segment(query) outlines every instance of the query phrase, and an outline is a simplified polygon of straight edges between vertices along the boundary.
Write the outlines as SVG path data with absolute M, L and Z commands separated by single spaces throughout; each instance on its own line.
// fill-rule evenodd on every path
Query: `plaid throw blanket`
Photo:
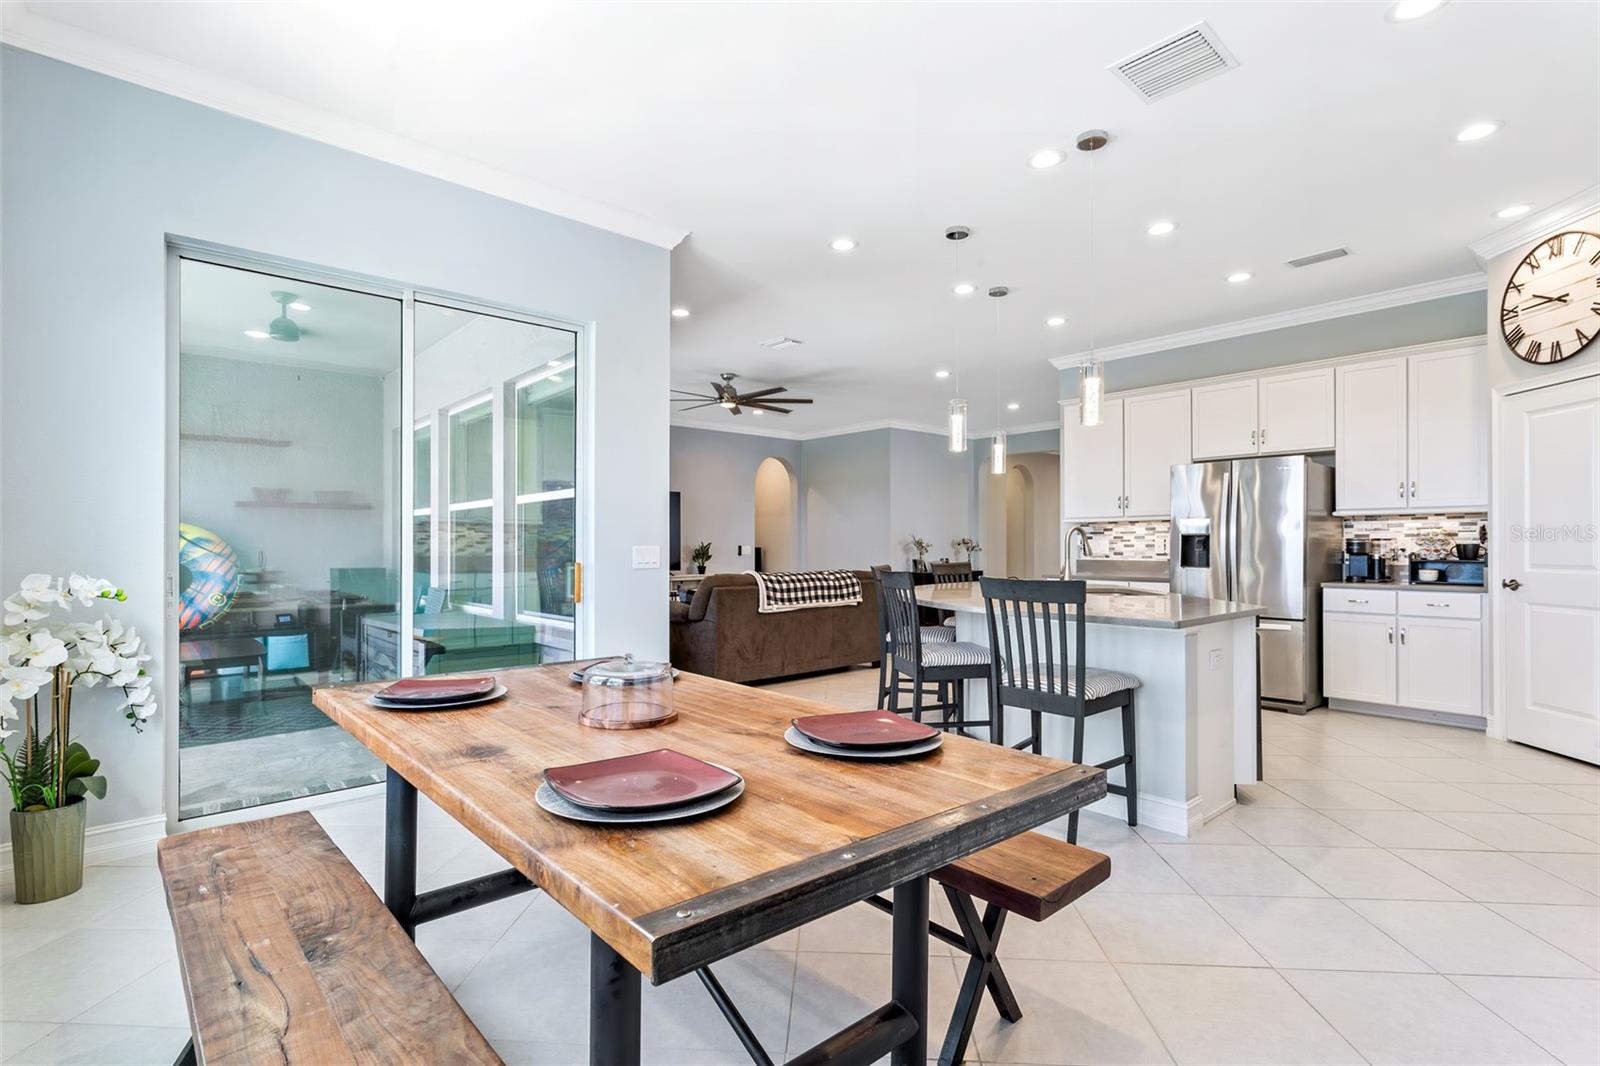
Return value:
M 842 570 L 822 570 L 818 571 L 765 573 L 746 571 L 755 579 L 759 598 L 758 613 L 777 613 L 811 608 L 851 606 L 861 603 L 863 598 L 860 580 L 853 572 Z

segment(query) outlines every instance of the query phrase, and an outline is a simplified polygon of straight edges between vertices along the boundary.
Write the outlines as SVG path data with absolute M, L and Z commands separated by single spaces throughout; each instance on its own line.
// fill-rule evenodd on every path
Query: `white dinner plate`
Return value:
M 493 691 L 483 696 L 457 702 L 424 704 L 412 702 L 395 702 L 384 700 L 376 695 L 369 696 L 366 702 L 370 705 L 387 710 L 416 712 L 439 711 L 468 708 L 497 700 L 505 696 L 508 690 L 503 684 L 497 683 Z
M 784 739 L 793 747 L 811 753 L 838 758 L 881 760 L 902 758 L 924 754 L 936 750 L 942 745 L 944 737 L 942 733 L 928 740 L 898 748 L 850 749 L 833 747 L 811 740 L 791 725 L 784 734 Z
M 568 820 L 599 825 L 642 825 L 671 823 L 710 813 L 732 804 L 745 791 L 745 783 L 742 777 L 735 785 L 715 795 L 696 802 L 677 807 L 644 811 L 612 811 L 589 808 L 570 802 L 561 796 L 547 783 L 541 783 L 535 795 L 536 802 L 549 813 Z

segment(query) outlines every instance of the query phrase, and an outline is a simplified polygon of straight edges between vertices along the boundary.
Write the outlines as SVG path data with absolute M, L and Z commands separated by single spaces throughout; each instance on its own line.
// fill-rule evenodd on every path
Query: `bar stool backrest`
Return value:
M 1079 697 L 1068 696 L 1067 678 L 1071 678 L 1071 692 L 1085 693 L 1086 632 L 1082 622 L 1086 593 L 1086 582 L 1036 579 L 994 578 L 982 577 L 979 584 L 985 605 L 991 653 L 991 683 L 998 695 L 1000 705 L 1043 711 L 1080 702 Z
M 886 629 L 894 655 L 903 662 L 920 664 L 921 658 L 919 611 L 915 596 L 915 580 L 912 572 L 891 572 L 881 574 L 879 581 L 884 609 Z
M 935 585 L 947 585 L 965 583 L 970 583 L 973 579 L 973 570 L 970 562 L 935 562 L 930 565 Z

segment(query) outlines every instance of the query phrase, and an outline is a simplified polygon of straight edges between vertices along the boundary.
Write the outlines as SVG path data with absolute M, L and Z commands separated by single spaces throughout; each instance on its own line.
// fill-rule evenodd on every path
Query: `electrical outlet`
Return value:
M 649 545 L 645 546 L 632 546 L 632 564 L 634 569 L 659 569 L 661 565 L 661 549 L 659 545 Z
M 1209 654 L 1209 666 L 1210 670 L 1215 671 L 1222 669 L 1224 662 L 1224 652 L 1220 649 L 1212 649 Z

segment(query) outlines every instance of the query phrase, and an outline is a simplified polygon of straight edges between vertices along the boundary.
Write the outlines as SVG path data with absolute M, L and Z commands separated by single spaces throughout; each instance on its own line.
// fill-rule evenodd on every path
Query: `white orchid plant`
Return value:
M 122 690 L 119 708 L 137 733 L 156 711 L 151 677 L 143 665 L 151 659 L 138 632 L 117 620 L 64 621 L 52 617 L 52 612 L 69 613 L 74 606 L 91 607 L 103 601 L 125 602 L 127 593 L 110 582 L 73 573 L 65 579 L 34 573 L 24 578 L 18 591 L 3 601 L 4 626 L 0 633 L 4 656 L 0 671 L 0 760 L 16 811 L 58 808 L 90 794 L 103 799 L 106 780 L 96 774 L 100 764 L 70 737 L 71 698 L 74 688 L 103 686 Z M 51 723 L 47 733 L 39 727 L 39 697 L 50 686 Z M 24 735 L 14 752 L 7 749 L 20 716 Z

